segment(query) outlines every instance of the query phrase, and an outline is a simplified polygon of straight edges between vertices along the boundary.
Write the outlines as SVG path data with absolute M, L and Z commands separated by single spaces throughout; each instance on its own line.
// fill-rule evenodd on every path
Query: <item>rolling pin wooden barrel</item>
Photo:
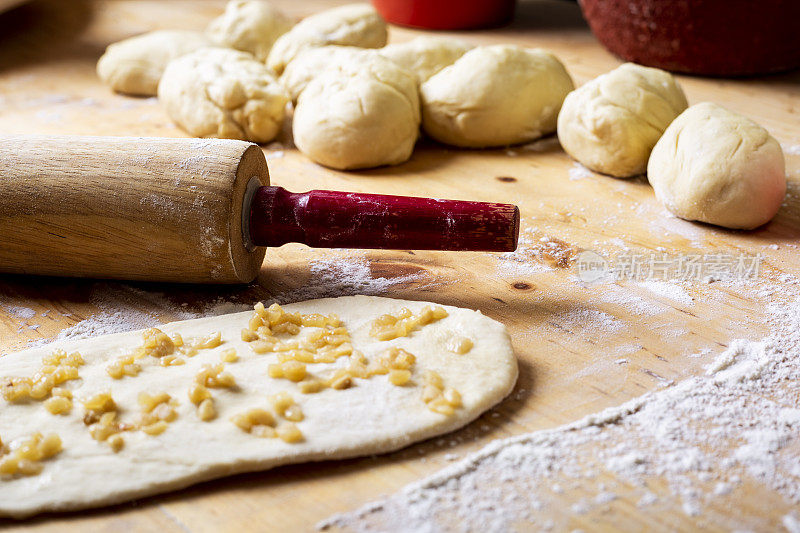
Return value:
M 315 247 L 501 251 L 516 249 L 520 213 L 515 205 L 325 191 L 294 193 L 270 185 L 266 160 L 258 145 L 236 140 L 65 136 L 0 136 L 0 164 L 2 168 L 2 190 L 0 194 L 0 272 L 10 273 L 198 283 L 246 283 L 256 278 L 267 248 L 295 241 Z

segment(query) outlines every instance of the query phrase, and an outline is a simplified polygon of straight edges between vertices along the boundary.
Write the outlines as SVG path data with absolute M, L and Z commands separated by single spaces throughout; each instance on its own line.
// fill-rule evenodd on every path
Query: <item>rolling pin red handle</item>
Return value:
M 254 194 L 250 209 L 250 239 L 257 246 L 278 246 L 291 242 L 305 243 L 311 247 L 475 251 L 512 251 L 516 249 L 519 229 L 519 210 L 515 205 L 316 190 L 303 193 L 292 193 L 280 187 L 262 186 Z

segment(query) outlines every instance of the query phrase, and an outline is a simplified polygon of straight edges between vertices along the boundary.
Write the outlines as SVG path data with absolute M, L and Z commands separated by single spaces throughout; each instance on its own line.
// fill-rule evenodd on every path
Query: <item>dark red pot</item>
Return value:
M 388 22 L 400 25 L 427 29 L 448 30 L 471 29 L 499 26 L 511 20 L 513 16 L 516 0 L 372 0 L 373 5 Z
M 598 40 L 610 51 L 625 60 L 679 72 L 719 76 L 739 76 L 771 73 L 800 67 L 800 0 L 579 0 L 585 17 Z

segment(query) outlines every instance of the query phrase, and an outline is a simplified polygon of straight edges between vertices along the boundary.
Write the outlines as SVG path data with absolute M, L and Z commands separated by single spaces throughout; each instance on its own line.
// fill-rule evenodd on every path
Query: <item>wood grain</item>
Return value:
M 447 453 L 462 455 L 498 438 L 557 426 L 703 371 L 704 366 L 735 337 L 760 338 L 766 331 L 764 297 L 716 284 L 696 283 L 687 290 L 693 301 L 680 302 L 630 282 L 583 287 L 571 269 L 551 268 L 539 239 L 559 238 L 571 249 L 592 249 L 604 254 L 665 250 L 669 253 L 757 253 L 763 256 L 761 278 L 778 282 L 780 274 L 800 272 L 796 246 L 800 231 L 800 155 L 786 153 L 790 185 L 786 204 L 772 223 L 753 232 L 735 232 L 677 220 L 666 215 L 645 179 L 621 180 L 578 172 L 556 142 L 546 141 L 528 149 L 461 151 L 422 141 L 410 161 L 397 167 L 347 173 L 320 168 L 292 149 L 290 136 L 283 135 L 283 158 L 267 147 L 272 182 L 293 191 L 326 189 L 516 203 L 521 207 L 524 243 L 516 254 L 408 252 L 337 252 L 290 245 L 270 250 L 255 285 L 247 288 L 197 288 L 168 285 L 118 285 L 77 280 L 4 276 L 0 281 L 0 305 L 32 307 L 38 315 L 26 320 L 10 312 L 0 313 L 0 339 L 5 350 L 12 350 L 103 312 L 104 298 L 114 297 L 133 312 L 148 310 L 164 322 L 177 317 L 172 308 L 153 304 L 152 294 L 160 292 L 176 307 L 185 302 L 193 310 L 219 297 L 240 301 L 276 298 L 286 302 L 330 289 L 345 294 L 360 291 L 326 272 L 340 264 L 361 264 L 393 296 L 475 308 L 507 324 L 522 370 L 516 390 L 505 402 L 462 431 L 385 456 L 293 467 L 217 481 L 158 498 L 74 516 L 43 517 L 21 525 L 3 524 L 11 530 L 60 531 L 164 528 L 168 531 L 307 530 L 331 513 L 349 510 L 444 467 Z M 154 100 L 125 98 L 111 93 L 95 78 L 94 63 L 108 43 L 146 30 L 167 28 L 198 29 L 222 11 L 223 2 L 155 1 L 66 2 L 39 0 L 0 17 L 0 129 L 6 133 L 182 136 Z M 556 506 L 541 511 L 541 519 L 553 519 L 557 529 L 717 531 L 727 529 L 776 530 L 791 505 L 752 479 L 733 495 L 713 499 L 700 517 L 689 517 L 676 506 L 641 511 L 625 493 L 605 508 L 576 517 L 570 510 L 573 496 L 564 495 Z M 452 34 L 480 44 L 513 42 L 552 49 L 562 59 L 579 85 L 621 63 L 602 49 L 589 33 L 574 2 L 521 1 L 515 21 L 502 29 Z M 691 103 L 711 100 L 756 119 L 786 146 L 800 146 L 800 75 L 795 73 L 763 78 L 732 80 L 679 77 Z M 302 2 L 274 1 L 298 18 L 339 2 L 317 0 Z M 583 310 L 607 313 L 622 325 L 615 330 L 569 319 Z M 423 32 L 392 27 L 390 41 L 405 41 Z M 655 315 L 643 317 L 630 300 L 659 309 Z M 660 496 L 670 493 L 665 481 L 655 480 L 650 488 Z M 623 352 L 629 364 L 615 364 Z

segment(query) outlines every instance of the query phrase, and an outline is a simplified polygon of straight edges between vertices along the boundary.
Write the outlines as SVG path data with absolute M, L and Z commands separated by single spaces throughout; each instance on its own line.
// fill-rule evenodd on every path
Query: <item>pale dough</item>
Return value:
M 575 87 L 563 64 L 553 55 L 540 49 L 527 49 L 511 45 L 496 45 L 476 48 L 467 52 L 453 64 L 446 67 L 421 85 L 423 131 L 438 141 L 455 146 L 479 148 L 509 145 L 531 141 L 555 131 L 558 114 L 565 96 Z
M 81 353 L 86 364 L 79 369 L 81 379 L 65 383 L 76 399 L 68 415 L 50 415 L 39 402 L 7 404 L 0 396 L 0 437 L 6 444 L 38 431 L 60 435 L 64 451 L 43 463 L 44 469 L 39 475 L 0 479 L 0 516 L 22 517 L 46 511 L 65 511 L 100 506 L 179 489 L 202 481 L 243 472 L 264 470 L 285 464 L 335 459 L 388 452 L 462 427 L 502 400 L 512 390 L 517 376 L 517 366 L 505 327 L 475 311 L 445 306 L 449 316 L 391 341 L 379 341 L 369 335 L 372 321 L 381 314 L 398 312 L 404 306 L 417 313 L 426 303 L 360 296 L 302 302 L 285 306 L 286 311 L 338 315 L 349 330 L 353 346 L 371 359 L 391 347 L 401 347 L 416 356 L 411 385 L 391 385 L 385 375 L 355 380 L 355 386 L 342 390 L 327 389 L 314 394 L 301 394 L 296 383 L 267 377 L 267 365 L 276 361 L 276 354 L 256 354 L 239 336 L 253 312 L 171 323 L 160 327 L 166 334 L 180 333 L 186 342 L 214 331 L 221 331 L 223 343 L 218 347 L 201 351 L 181 366 L 143 365 L 140 375 L 114 380 L 105 371 L 109 363 L 142 343 L 140 332 L 125 333 L 40 347 L 0 357 L 0 376 L 29 376 L 39 368 L 41 358 L 57 348 Z M 116 454 L 107 443 L 93 440 L 83 422 L 82 399 L 110 391 L 124 418 L 137 409 L 138 394 L 145 389 L 151 392 L 166 392 L 179 401 L 178 418 L 159 436 L 149 436 L 140 431 L 125 433 L 126 445 Z M 290 444 L 276 438 L 260 438 L 242 431 L 231 422 L 229 417 L 253 407 L 269 408 L 268 396 L 287 390 L 302 408 L 305 418 L 297 424 L 306 440 Z M 213 389 L 219 416 L 208 422 L 201 422 L 186 393 L 203 364 L 219 363 L 222 351 L 235 347 L 240 361 L 224 365 L 235 378 L 240 390 Z M 464 405 L 449 416 L 431 411 L 421 399 L 421 376 L 427 369 L 440 373 L 445 385 L 459 390 Z M 467 353 L 457 354 L 447 348 L 454 337 L 467 336 L 475 344 Z M 318 374 L 346 365 L 345 356 L 333 364 L 309 364 L 311 371 Z M 301 337 L 314 328 L 305 328 Z
M 748 118 L 712 103 L 702 103 L 691 106 L 672 122 L 654 148 L 648 163 L 648 178 L 654 189 L 657 197 L 669 211 L 679 217 L 737 229 L 751 229 L 766 223 L 776 214 L 784 199 L 786 188 L 785 163 L 780 145 L 765 129 Z
M 651 150 L 671 122 L 688 107 L 685 95 L 672 75 L 662 70 L 627 63 L 594 79 L 572 92 L 566 97 L 558 118 L 558 138 L 565 151 L 572 157 L 591 170 L 618 177 L 628 177 L 644 173 Z
M 403 68 L 412 72 L 417 76 L 419 83 L 423 83 L 447 66 L 452 64 L 474 46 L 466 42 L 456 39 L 434 36 L 421 36 L 407 42 L 388 45 L 378 51 L 383 56 L 393 61 Z
M 210 23 L 206 31 L 207 35 L 219 46 L 232 48 L 251 53 L 260 61 L 265 61 L 275 41 L 282 35 L 290 30 L 294 22 L 287 16 L 268 2 L 261 0 L 229 0 L 224 13 Z
M 385 21 L 381 18 L 372 6 L 365 4 L 350 4 L 323 11 L 303 19 L 288 32 L 277 39 L 267 59 L 267 64 L 276 74 L 281 74 L 285 68 L 301 51 L 311 48 L 330 45 L 355 46 L 365 48 L 379 48 L 385 45 L 387 40 L 387 29 Z
M 168 65 L 159 85 L 158 96 L 172 119 L 187 132 L 196 137 L 215 137 L 245 140 L 262 143 L 272 140 L 279 133 L 285 114 L 285 107 L 289 99 L 282 86 L 264 65 L 248 53 L 222 48 L 205 48 L 174 60 Z
M 328 69 L 311 81 L 299 97 L 294 115 L 293 126 L 294 141 L 300 151 L 317 163 L 336 169 L 356 169 L 403 163 L 410 157 L 418 135 L 420 119 L 419 103 L 416 79 L 411 73 L 402 69 L 391 61 L 376 54 L 361 54 Z
M 174 31 L 162 30 L 143 34 L 109 45 L 97 64 L 97 72 L 101 80 L 117 92 L 134 95 L 151 96 L 156 94 L 159 81 L 169 61 L 213 43 L 202 33 L 190 31 Z
M 299 96 L 307 86 L 309 82 L 328 68 L 335 66 L 344 61 L 350 60 L 353 56 L 361 54 L 375 53 L 373 50 L 350 46 L 338 46 L 333 45 L 313 48 L 302 51 L 297 56 L 285 69 L 279 80 L 287 91 L 293 102 L 296 102 Z

